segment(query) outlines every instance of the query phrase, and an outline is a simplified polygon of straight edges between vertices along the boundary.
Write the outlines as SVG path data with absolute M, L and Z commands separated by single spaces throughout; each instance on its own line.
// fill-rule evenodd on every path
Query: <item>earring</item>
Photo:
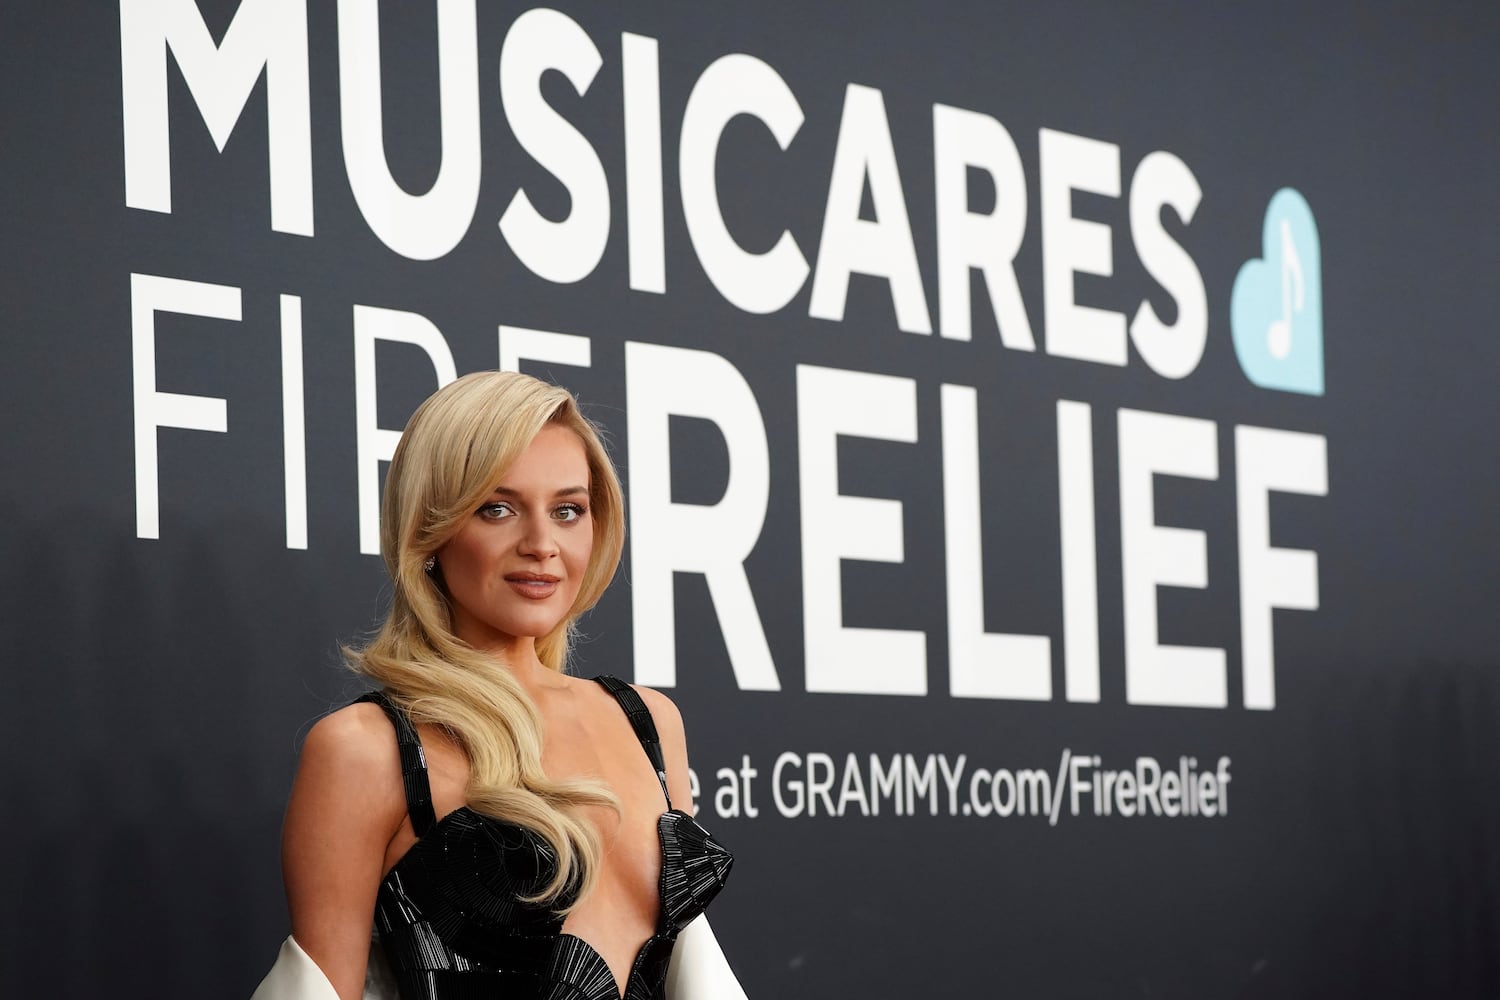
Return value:
M 435 555 L 429 555 L 425 560 L 423 564 L 423 568 L 426 573 L 431 574 L 435 571 L 436 565 Z

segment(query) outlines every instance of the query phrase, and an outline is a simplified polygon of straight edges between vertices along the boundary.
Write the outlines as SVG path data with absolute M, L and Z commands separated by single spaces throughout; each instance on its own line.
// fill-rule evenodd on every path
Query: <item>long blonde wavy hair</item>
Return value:
M 625 532 L 620 484 L 597 432 L 568 391 L 519 373 L 487 371 L 465 375 L 428 398 L 410 418 L 390 464 L 382 503 L 381 552 L 394 588 L 390 611 L 373 640 L 361 649 L 345 650 L 352 669 L 374 680 L 417 722 L 445 726 L 465 751 L 471 768 L 466 803 L 477 812 L 531 828 L 552 847 L 558 860 L 555 877 L 526 902 L 546 903 L 565 913 L 564 894 L 573 889 L 579 899 L 592 887 L 601 852 L 599 836 L 581 816 L 583 806 L 600 805 L 618 809 L 618 800 L 601 781 L 548 780 L 541 768 L 542 732 L 537 708 L 508 668 L 454 636 L 450 603 L 438 575 L 425 572 L 424 562 L 454 536 L 545 426 L 566 426 L 582 440 L 590 473 L 589 500 L 593 549 L 573 605 L 550 633 L 536 638 L 536 653 L 547 668 L 562 671 L 577 619 L 601 598 L 618 565 Z

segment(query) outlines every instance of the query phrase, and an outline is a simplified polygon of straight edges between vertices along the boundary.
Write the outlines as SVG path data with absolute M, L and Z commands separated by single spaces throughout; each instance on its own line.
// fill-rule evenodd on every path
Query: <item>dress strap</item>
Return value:
M 414 831 L 421 838 L 436 823 L 425 756 L 416 728 L 407 714 L 382 691 L 371 691 L 357 699 L 354 703 L 371 702 L 380 706 L 395 728 L 402 769 L 402 776 L 408 812 Z
M 667 786 L 666 771 L 659 737 L 649 710 L 636 691 L 628 684 L 611 675 L 600 675 L 593 679 L 611 693 L 624 711 L 655 770 L 669 810 L 672 806 Z

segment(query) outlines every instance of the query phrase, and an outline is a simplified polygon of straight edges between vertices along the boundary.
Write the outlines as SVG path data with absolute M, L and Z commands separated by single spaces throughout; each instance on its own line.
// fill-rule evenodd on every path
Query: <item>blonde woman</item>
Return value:
M 601 597 L 615 572 L 623 542 L 622 490 L 599 438 L 567 391 L 517 373 L 481 372 L 461 378 L 430 397 L 412 416 L 390 465 L 382 510 L 382 554 L 393 585 L 392 609 L 372 643 L 348 654 L 353 667 L 377 684 L 375 693 L 318 721 L 306 738 L 287 811 L 283 837 L 283 869 L 293 932 L 256 1000 L 396 995 L 405 1000 L 568 998 L 574 1000 L 643 1000 L 667 996 L 670 963 L 674 998 L 742 996 L 699 914 L 723 885 L 732 858 L 692 819 L 683 722 L 666 696 L 611 679 L 581 680 L 563 672 L 574 622 Z M 685 957 L 690 968 L 713 978 L 692 987 L 683 981 Z

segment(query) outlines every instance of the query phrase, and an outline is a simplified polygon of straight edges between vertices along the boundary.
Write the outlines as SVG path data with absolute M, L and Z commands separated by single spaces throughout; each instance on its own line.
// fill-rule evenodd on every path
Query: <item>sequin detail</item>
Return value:
M 610 967 L 587 941 L 562 931 L 563 921 L 551 908 L 519 902 L 550 880 L 556 870 L 556 855 L 547 843 L 527 828 L 484 816 L 465 806 L 419 827 L 417 818 L 423 804 L 432 816 L 426 769 L 415 727 L 399 708 L 379 692 L 361 698 L 381 704 L 395 725 L 402 758 L 403 782 L 419 839 L 383 879 L 377 895 L 375 925 L 404 1000 L 661 1000 L 673 943 L 682 927 L 701 913 L 724 886 L 733 858 L 690 815 L 670 807 L 659 741 L 650 712 L 631 687 L 611 677 L 597 679 L 621 705 L 660 780 L 668 807 L 657 823 L 662 857 L 658 927 L 637 953 L 622 998 Z
M 733 860 L 732 855 L 689 815 L 678 810 L 670 810 L 659 818 L 658 829 L 662 853 L 662 865 L 659 889 L 663 920 L 679 929 L 701 913 L 726 882 Z

